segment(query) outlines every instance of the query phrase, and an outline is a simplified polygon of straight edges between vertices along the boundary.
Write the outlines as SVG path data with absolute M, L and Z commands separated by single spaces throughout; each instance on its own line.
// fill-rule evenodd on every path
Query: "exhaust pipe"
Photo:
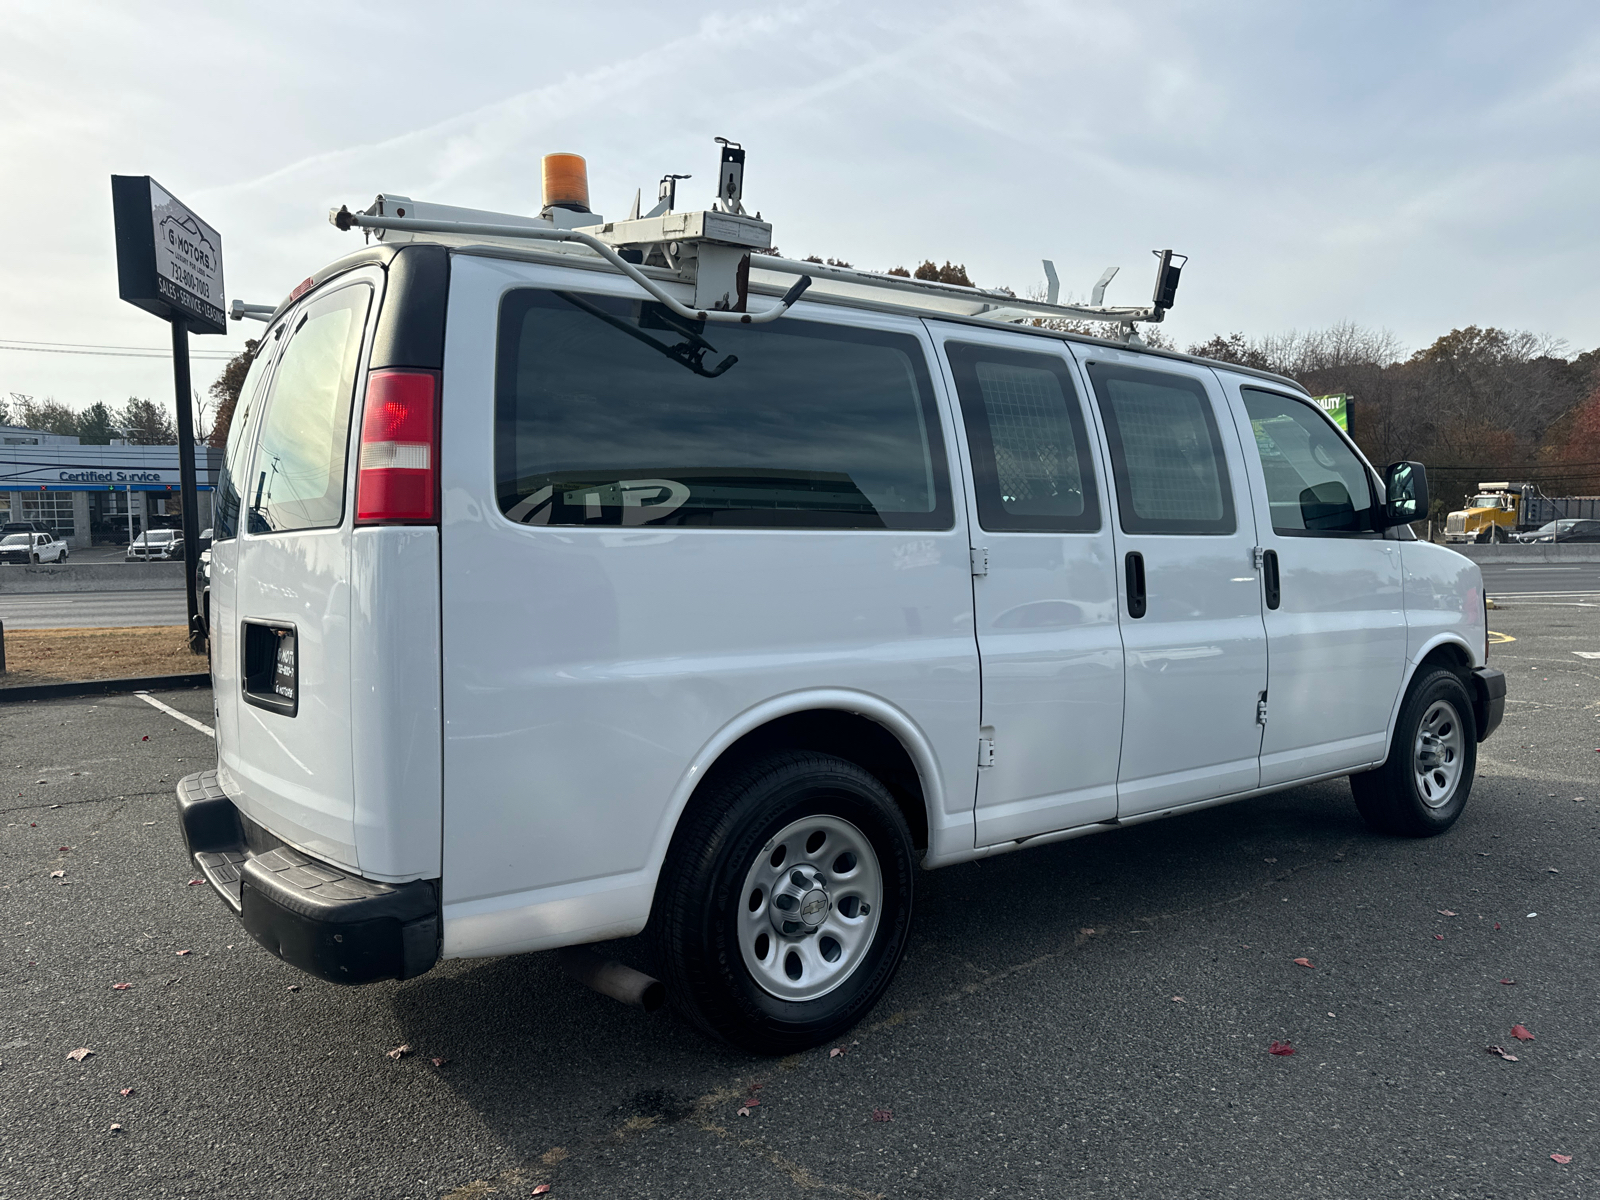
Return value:
M 576 981 L 606 996 L 649 1012 L 657 1011 L 666 1000 L 665 986 L 662 982 L 611 959 L 603 959 L 586 945 L 561 948 L 557 953 L 561 968 Z

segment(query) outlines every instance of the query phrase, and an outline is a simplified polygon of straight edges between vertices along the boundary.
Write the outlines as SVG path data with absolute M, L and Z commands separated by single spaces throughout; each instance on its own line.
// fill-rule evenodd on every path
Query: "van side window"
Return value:
M 910 335 L 787 319 L 764 325 L 704 325 L 681 319 L 656 303 L 524 288 L 507 294 L 501 306 L 496 385 L 496 485 L 500 509 L 513 521 L 542 525 L 653 526 L 930 530 L 951 528 L 953 515 L 944 445 L 923 346 Z
M 1309 403 L 1264 390 L 1246 387 L 1241 390 L 1263 469 L 1274 532 L 1288 536 L 1316 536 L 1370 532 L 1373 527 L 1373 492 L 1368 472 L 1322 412 Z
M 221 469 L 214 497 L 214 541 L 232 538 L 237 534 L 240 502 L 241 473 L 247 468 L 243 458 L 246 442 L 246 431 L 255 400 L 282 329 L 281 325 L 272 335 L 264 335 L 258 344 L 244 380 L 240 387 L 230 420 Z
M 1064 361 L 1058 356 L 953 341 L 944 347 L 955 378 L 970 447 L 980 525 L 988 531 L 1093 531 L 1100 527 L 1098 499 L 1081 404 Z
M 1119 521 L 1125 533 L 1136 534 L 1231 534 L 1237 529 L 1229 474 L 1212 403 L 1201 384 L 1191 377 L 1093 362 L 1088 369 L 1107 434 L 1119 504 Z
M 249 531 L 263 533 L 337 526 L 342 518 L 345 496 L 346 463 L 352 396 L 372 289 L 364 283 L 340 289 L 308 305 L 299 318 L 274 374 L 248 488 Z

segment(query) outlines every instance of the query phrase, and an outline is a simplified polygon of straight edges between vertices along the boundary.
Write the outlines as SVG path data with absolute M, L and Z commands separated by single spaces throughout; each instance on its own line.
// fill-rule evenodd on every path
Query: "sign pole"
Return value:
M 205 652 L 205 631 L 200 620 L 196 580 L 199 557 L 199 537 L 194 438 L 191 399 L 191 382 L 187 324 L 183 317 L 174 314 L 171 320 L 176 406 L 176 417 L 180 463 L 181 508 L 183 532 L 189 643 L 191 651 L 197 654 Z

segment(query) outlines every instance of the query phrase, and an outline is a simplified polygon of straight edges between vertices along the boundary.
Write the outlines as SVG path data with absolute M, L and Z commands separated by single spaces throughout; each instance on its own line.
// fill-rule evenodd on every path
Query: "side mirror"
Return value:
M 1388 528 L 1411 523 L 1426 518 L 1429 510 L 1429 498 L 1425 470 L 1421 463 L 1403 461 L 1390 464 L 1384 472 L 1385 496 L 1383 527 Z

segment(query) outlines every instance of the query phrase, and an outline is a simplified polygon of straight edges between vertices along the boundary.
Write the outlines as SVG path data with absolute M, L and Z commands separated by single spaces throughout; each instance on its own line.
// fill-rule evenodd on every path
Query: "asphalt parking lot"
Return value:
M 1512 676 L 1506 724 L 1483 748 L 1472 803 L 1451 835 L 1420 843 L 1367 833 L 1341 781 L 922 876 L 911 952 L 888 998 L 842 1045 L 781 1060 L 753 1059 L 707 1042 L 667 1013 L 647 1016 L 580 988 L 546 955 L 447 963 L 419 979 L 349 990 L 302 976 L 257 948 L 184 860 L 175 818 L 174 781 L 213 760 L 211 739 L 132 696 L 0 706 L 0 835 L 0 1200 L 53 1196 L 512 1197 L 549 1183 L 551 1197 L 1005 1196 L 1582 1197 L 1600 1192 L 1600 1072 L 1596 1066 L 1596 854 L 1600 817 L 1600 658 L 1600 608 L 1575 602 L 1507 599 L 1490 660 Z M 209 724 L 209 693 L 189 690 L 158 699 Z

